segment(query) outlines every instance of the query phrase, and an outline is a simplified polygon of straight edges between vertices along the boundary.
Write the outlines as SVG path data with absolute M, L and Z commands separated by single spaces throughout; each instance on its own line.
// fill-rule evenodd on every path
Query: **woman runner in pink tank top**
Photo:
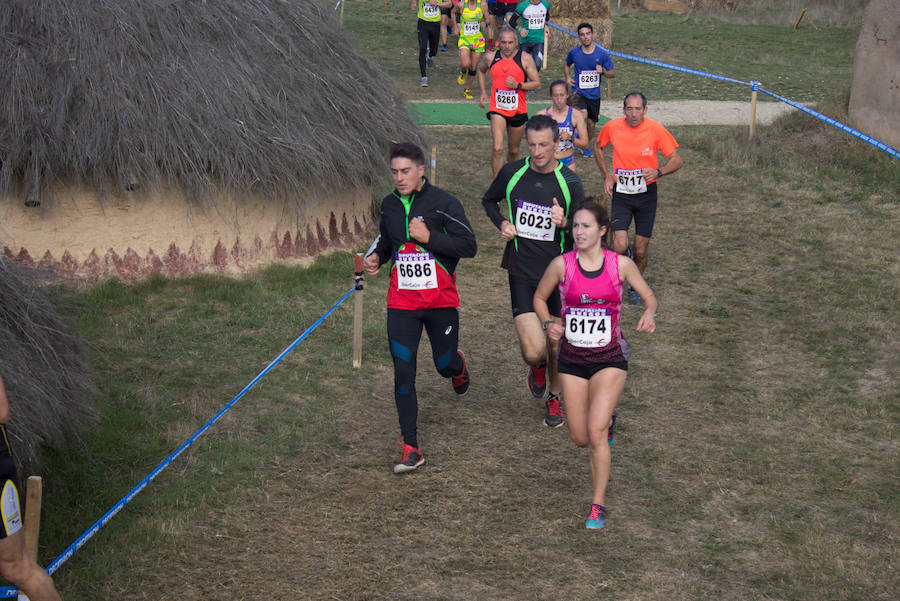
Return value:
M 570 436 L 577 446 L 590 448 L 593 489 L 591 508 L 585 526 L 589 529 L 601 529 L 607 520 L 604 498 L 610 472 L 612 433 L 616 405 L 624 389 L 627 373 L 628 347 L 619 325 L 623 282 L 627 282 L 642 298 L 645 307 L 637 325 L 637 331 L 652 333 L 655 329 L 656 298 L 631 259 L 608 250 L 610 224 L 607 210 L 592 196 L 573 216 L 574 249 L 554 259 L 547 268 L 534 295 L 533 306 L 551 340 L 559 340 L 558 370 L 561 380 Z M 552 320 L 546 301 L 557 285 L 561 294 L 563 324 Z

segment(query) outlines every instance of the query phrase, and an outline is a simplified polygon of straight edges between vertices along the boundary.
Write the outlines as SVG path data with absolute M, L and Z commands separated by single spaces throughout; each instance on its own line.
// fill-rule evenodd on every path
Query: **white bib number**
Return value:
M 545 15 L 541 15 L 539 16 L 533 16 L 528 18 L 528 30 L 539 30 L 544 28 L 545 20 Z
M 480 21 L 465 21 L 463 24 L 463 35 L 469 36 L 474 35 L 480 33 Z
M 579 82 L 578 87 L 583 90 L 596 88 L 599 86 L 601 74 L 596 70 L 587 70 L 579 72 Z
M 566 152 L 573 149 L 574 145 L 573 141 L 575 134 L 574 128 L 567 126 L 562 126 L 558 128 L 561 135 L 563 133 L 567 133 L 571 136 L 567 139 L 563 139 L 561 136 L 558 143 L 557 152 Z
M 495 102 L 497 109 L 506 110 L 518 110 L 518 101 L 519 95 L 516 90 L 497 89 L 495 95 Z
M 647 184 L 644 178 L 642 169 L 634 169 L 630 170 L 620 169 L 615 169 L 616 191 L 621 193 L 630 195 L 643 193 L 647 191 Z
M 576 308 L 568 307 L 565 312 L 565 336 L 568 342 L 574 346 L 582 348 L 599 348 L 607 346 L 611 340 L 611 315 L 609 309 L 593 308 Z
M 543 241 L 552 241 L 555 236 L 556 226 L 551 219 L 551 208 L 546 206 L 519 200 L 517 206 L 515 227 L 518 236 L 524 238 Z
M 439 16 L 440 10 L 438 6 L 425 3 L 423 6 L 423 17 L 428 18 L 433 18 Z
M 436 274 L 436 265 L 432 252 L 412 252 L 410 253 L 395 253 L 395 260 L 398 277 L 398 288 L 402 290 L 425 290 L 438 288 Z

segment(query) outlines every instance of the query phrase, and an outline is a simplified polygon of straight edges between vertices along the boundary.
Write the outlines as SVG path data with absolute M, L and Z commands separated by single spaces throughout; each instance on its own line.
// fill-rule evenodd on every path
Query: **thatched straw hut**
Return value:
M 44 445 L 59 448 L 97 420 L 97 415 L 89 399 L 91 390 L 83 342 L 66 320 L 60 317 L 46 297 L 30 281 L 31 272 L 25 272 L 9 260 L 0 257 L 0 374 L 4 381 L 10 405 L 9 433 L 15 458 L 24 476 L 36 465 L 39 446 Z
M 423 140 L 394 84 L 347 39 L 328 0 L 220 0 L 212 3 L 181 0 L 12 0 L 0 14 L 0 249 L 6 256 L 51 267 L 62 275 L 86 278 L 107 275 L 129 278 L 150 273 L 177 274 L 195 271 L 235 271 L 272 259 L 305 257 L 332 247 L 346 247 L 360 241 L 371 221 L 371 184 L 385 175 L 387 147 L 391 139 Z

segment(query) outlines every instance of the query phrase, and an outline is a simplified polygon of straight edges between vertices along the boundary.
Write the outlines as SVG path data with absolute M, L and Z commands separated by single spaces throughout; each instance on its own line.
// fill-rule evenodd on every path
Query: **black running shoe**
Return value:
M 551 393 L 545 402 L 546 406 L 546 413 L 544 421 L 544 425 L 555 428 L 564 424 L 564 415 L 559 396 Z
M 543 366 L 539 367 L 530 366 L 530 367 L 527 377 L 527 384 L 533 396 L 537 398 L 544 398 L 546 395 L 547 382 L 546 377 L 546 363 Z
M 468 389 L 470 381 L 470 377 L 466 362 L 465 357 L 462 351 L 458 349 L 458 353 L 462 361 L 462 371 L 457 375 L 451 377 L 452 386 L 457 395 L 465 395 Z
M 401 462 L 394 466 L 393 472 L 398 474 L 413 471 L 426 462 L 420 449 L 411 446 L 404 443 L 402 439 L 398 439 L 398 444 L 401 449 Z

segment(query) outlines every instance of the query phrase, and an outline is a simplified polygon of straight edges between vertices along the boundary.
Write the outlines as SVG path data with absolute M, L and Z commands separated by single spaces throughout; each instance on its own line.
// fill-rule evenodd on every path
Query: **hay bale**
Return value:
M 593 26 L 595 34 L 594 39 L 596 43 L 606 48 L 610 48 L 612 41 L 612 34 L 613 24 L 611 18 L 559 18 L 553 17 L 552 22 L 571 31 L 575 32 L 578 25 L 583 22 L 589 22 Z M 578 39 L 556 29 L 548 28 L 549 38 L 546 43 L 550 54 L 564 57 L 568 51 L 579 44 Z
M 553 0 L 551 6 L 551 16 L 554 20 L 557 18 L 573 18 L 586 17 L 582 20 L 600 19 L 609 18 L 610 14 L 609 0 Z
M 75 439 L 97 420 L 97 413 L 90 401 L 91 388 L 89 379 L 85 345 L 69 322 L 58 314 L 49 300 L 37 287 L 31 277 L 34 273 L 27 273 L 10 261 L 0 257 L 0 340 L 2 344 L 0 355 L 0 370 L 10 403 L 10 417 L 8 429 L 15 457 L 22 476 L 32 473 L 37 466 L 40 446 L 44 445 L 59 449 Z

